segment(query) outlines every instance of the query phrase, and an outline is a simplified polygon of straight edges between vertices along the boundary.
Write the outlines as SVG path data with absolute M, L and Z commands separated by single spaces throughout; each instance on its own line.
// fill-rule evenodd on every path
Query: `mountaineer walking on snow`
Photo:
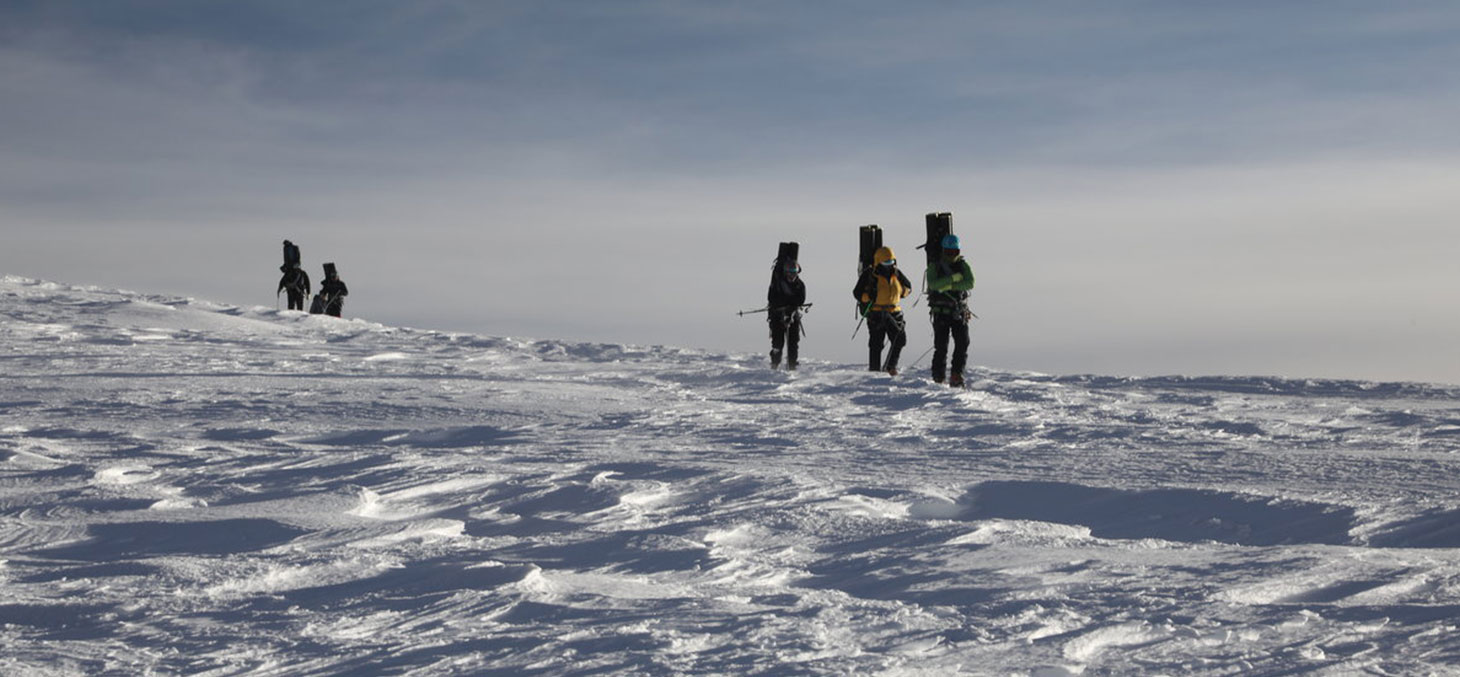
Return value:
M 968 263 L 961 256 L 959 237 L 949 233 L 941 239 L 942 256 L 937 260 L 929 264 L 926 275 L 930 312 L 934 333 L 934 347 L 932 367 L 932 379 L 941 384 L 944 380 L 948 343 L 951 335 L 954 345 L 951 367 L 947 381 L 951 387 L 962 387 L 969 343 L 969 323 L 971 313 L 967 306 L 968 292 L 974 287 L 974 276 Z
M 854 296 L 864 305 L 864 312 L 869 332 L 869 371 L 885 371 L 891 375 L 897 375 L 897 364 L 900 353 L 906 342 L 905 324 L 899 301 L 911 293 L 912 287 L 910 280 L 897 268 L 893 250 L 887 246 L 877 249 L 873 257 L 874 265 L 863 274 L 853 291 Z M 884 340 L 890 343 L 885 362 L 880 358 Z
M 276 293 L 276 297 L 281 292 L 288 290 L 288 309 L 305 311 L 305 302 L 311 291 L 309 278 L 302 268 L 300 250 L 298 246 L 286 239 L 283 243 L 283 255 L 284 261 L 280 268 L 283 275 L 280 280 Z
M 772 345 L 770 356 L 772 369 L 779 368 L 784 348 L 787 370 L 796 370 L 798 363 L 798 347 L 801 330 L 802 309 L 805 304 L 806 292 L 804 283 L 799 277 L 801 268 L 795 259 L 778 259 L 767 293 L 767 317 Z
M 305 301 L 311 293 L 311 285 L 307 273 L 300 267 L 290 267 L 286 265 L 283 269 L 283 275 L 280 280 L 277 292 L 287 292 L 288 310 L 305 310 Z
M 341 317 L 343 298 L 348 295 L 348 290 L 345 284 L 339 277 L 334 263 L 324 263 L 325 279 L 321 284 L 319 292 L 312 304 L 310 312 L 317 314 L 322 313 L 336 317 Z

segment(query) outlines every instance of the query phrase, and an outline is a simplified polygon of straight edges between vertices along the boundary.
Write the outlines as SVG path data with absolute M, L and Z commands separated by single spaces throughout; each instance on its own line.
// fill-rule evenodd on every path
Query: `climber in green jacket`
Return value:
M 960 242 L 956 235 L 947 234 L 941 242 L 943 254 L 939 260 L 929 264 L 926 275 L 930 311 L 934 332 L 934 347 L 932 367 L 932 377 L 938 384 L 944 381 L 949 336 L 953 338 L 954 348 L 951 367 L 947 380 L 950 386 L 962 388 L 970 338 L 969 324 L 972 314 L 967 305 L 968 296 L 975 283 L 974 276 L 968 263 L 961 255 Z

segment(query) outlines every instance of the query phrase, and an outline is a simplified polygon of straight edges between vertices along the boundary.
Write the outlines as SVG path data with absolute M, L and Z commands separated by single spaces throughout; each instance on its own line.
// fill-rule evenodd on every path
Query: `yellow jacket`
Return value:
M 895 255 L 890 247 L 883 247 L 874 252 L 874 264 L 859 281 L 854 293 L 863 304 L 871 303 L 869 311 L 901 311 L 899 301 L 912 293 L 912 284 L 901 271 L 896 268 Z M 883 266 L 884 262 L 892 262 L 891 266 Z

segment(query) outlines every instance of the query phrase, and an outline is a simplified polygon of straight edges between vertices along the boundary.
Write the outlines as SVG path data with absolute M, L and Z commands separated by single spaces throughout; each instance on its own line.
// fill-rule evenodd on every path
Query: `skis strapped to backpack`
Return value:
M 871 306 L 871 302 L 865 305 L 861 302 L 859 294 L 863 278 L 874 266 L 875 252 L 883 246 L 882 232 L 879 226 L 875 224 L 859 227 L 859 254 L 857 268 L 857 285 L 854 289 L 855 305 L 856 314 L 859 320 L 852 336 L 854 338 L 865 320 L 867 311 Z
M 286 270 L 293 268 L 299 268 L 301 264 L 300 248 L 289 240 L 283 240 L 283 259 L 284 257 L 283 269 Z
M 925 251 L 928 263 L 933 265 L 942 259 L 942 241 L 945 236 L 951 234 L 951 213 L 943 212 L 941 213 L 930 213 L 925 216 L 926 236 L 925 244 L 921 246 Z
M 859 230 L 859 255 L 857 271 L 857 277 L 859 284 L 868 271 L 874 267 L 874 258 L 876 251 L 883 246 L 883 232 L 877 224 L 862 226 Z M 865 315 L 865 309 L 858 300 L 857 307 L 857 313 L 860 318 Z
M 786 264 L 797 264 L 799 256 L 799 243 L 795 242 L 780 242 L 775 265 L 778 272 L 782 270 Z
M 873 224 L 860 227 L 860 232 L 858 272 L 859 277 L 872 267 L 875 252 L 883 246 L 882 231 L 878 225 Z

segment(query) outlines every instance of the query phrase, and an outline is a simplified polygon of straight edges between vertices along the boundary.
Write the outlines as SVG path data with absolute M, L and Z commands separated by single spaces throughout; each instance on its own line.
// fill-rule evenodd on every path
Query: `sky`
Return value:
M 1000 369 L 1121 375 L 1257 375 L 1460 383 L 1460 242 L 1457 158 L 1460 154 L 1460 8 L 1445 2 L 724 2 L 227 2 L 8 0 L 0 9 L 0 273 L 253 305 L 274 304 L 282 239 L 297 242 L 313 278 L 332 260 L 351 289 L 345 315 L 396 325 L 497 335 L 759 352 L 769 349 L 763 318 L 735 312 L 761 307 L 778 241 L 799 241 L 810 302 L 803 358 L 859 363 L 867 353 L 852 303 L 858 226 L 877 223 L 915 283 L 926 212 L 949 211 L 977 278 L 971 363 Z M 925 304 L 908 301 L 907 368 L 932 344 Z

